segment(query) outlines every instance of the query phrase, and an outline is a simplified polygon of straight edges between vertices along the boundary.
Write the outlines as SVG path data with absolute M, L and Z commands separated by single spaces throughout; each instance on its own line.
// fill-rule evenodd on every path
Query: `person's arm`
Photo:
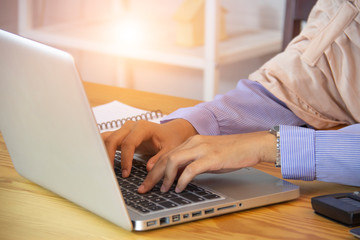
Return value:
M 281 169 L 283 177 L 289 179 L 312 180 L 316 180 L 339 183 L 349 185 L 360 186 L 360 124 L 356 124 L 337 130 L 316 130 L 291 126 L 280 126 L 280 135 Z
M 185 119 L 192 124 L 200 135 L 223 135 L 243 133 L 248 133 L 258 131 L 266 131 L 275 125 L 291 125 L 296 126 L 305 125 L 306 123 L 289 110 L 285 104 L 278 99 L 258 83 L 250 80 L 243 79 L 239 81 L 236 88 L 223 95 L 217 96 L 213 101 L 200 104 L 193 107 L 180 109 L 168 115 L 163 122 L 179 118 Z
M 253 166 L 262 161 L 275 162 L 276 148 L 276 140 L 268 131 L 272 126 L 280 124 L 305 125 L 306 124 L 293 113 L 280 101 L 258 83 L 248 80 L 240 80 L 236 88 L 224 95 L 218 97 L 213 101 L 201 104 L 194 107 L 181 109 L 169 115 L 162 123 L 167 123 L 177 119 L 186 119 L 196 130 L 201 135 L 192 137 L 178 147 L 160 156 L 144 182 L 139 188 L 139 192 L 144 193 L 150 190 L 160 179 L 164 178 L 161 190 L 167 191 L 178 173 L 178 169 L 184 169 L 177 182 L 177 191 L 182 191 L 192 178 L 203 172 L 223 172 L 232 171 L 244 167 Z M 222 135 L 220 136 L 208 136 L 210 135 Z

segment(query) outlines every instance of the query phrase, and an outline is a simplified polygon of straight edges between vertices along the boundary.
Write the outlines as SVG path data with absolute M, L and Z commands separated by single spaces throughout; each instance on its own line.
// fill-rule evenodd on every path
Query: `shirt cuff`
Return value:
M 288 179 L 306 180 L 307 181 L 315 180 L 316 176 L 315 155 L 315 130 L 311 129 L 298 127 L 294 126 L 280 126 L 280 143 L 281 165 L 281 169 L 283 178 Z
M 202 103 L 194 107 L 184 108 L 179 109 L 165 117 L 161 122 L 162 123 L 163 123 L 176 119 L 180 118 L 189 121 L 196 130 L 200 135 L 219 135 L 220 133 L 218 122 L 212 112 L 206 109 L 201 107 Z
M 360 150 L 359 146 L 360 138 L 359 130 L 356 129 L 354 124 L 352 126 L 338 130 L 316 131 L 316 171 L 318 180 L 329 182 L 335 182 L 348 185 L 360 186 L 360 163 L 359 158 L 360 154 Z M 360 124 L 357 124 L 359 128 Z

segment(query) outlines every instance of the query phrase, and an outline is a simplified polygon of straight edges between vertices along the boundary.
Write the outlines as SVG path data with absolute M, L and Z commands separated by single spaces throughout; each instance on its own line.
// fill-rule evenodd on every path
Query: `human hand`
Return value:
M 103 139 L 109 156 L 113 164 L 116 149 L 121 151 L 121 159 L 122 176 L 127 178 L 130 174 L 134 152 L 154 156 L 149 159 L 147 166 L 148 170 L 150 170 L 159 157 L 163 154 L 169 151 L 183 142 L 189 137 L 197 133 L 191 124 L 187 121 L 183 119 L 176 119 L 163 124 L 154 123 L 147 121 L 128 121 L 118 130 L 110 132 L 106 132 L 101 135 Z
M 198 135 L 191 137 L 182 144 L 160 157 L 155 164 L 138 190 L 141 193 L 145 193 L 153 188 L 153 186 L 163 178 L 163 183 L 161 187 L 162 192 L 168 191 L 178 174 L 179 169 L 183 169 L 178 179 L 175 191 L 180 192 L 185 189 L 188 183 L 197 175 L 204 172 L 221 173 L 232 171 L 246 167 L 253 166 L 262 161 L 275 162 L 276 156 L 276 140 L 274 136 L 267 132 L 255 132 L 253 133 L 218 136 L 204 136 Z

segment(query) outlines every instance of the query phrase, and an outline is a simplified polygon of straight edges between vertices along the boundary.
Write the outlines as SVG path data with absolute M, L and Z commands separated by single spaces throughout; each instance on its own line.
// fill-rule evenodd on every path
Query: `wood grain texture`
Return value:
M 128 232 L 84 209 L 38 186 L 22 177 L 15 171 L 1 134 L 0 137 L 0 240 L 62 239 L 131 239 L 135 240 L 148 239 L 253 239 L 355 239 L 348 233 L 349 228 L 318 216 L 312 210 L 310 202 L 311 197 L 324 194 L 359 190 L 358 188 L 336 184 L 315 181 L 311 182 L 290 181 L 300 186 L 301 192 L 300 198 L 296 200 L 212 218 L 147 232 Z M 158 108 L 168 113 L 180 107 L 193 105 L 199 102 L 197 101 L 112 87 L 89 83 L 84 83 L 86 91 L 92 106 L 102 104 L 117 99 L 133 106 L 148 109 Z M 280 170 L 275 168 L 272 164 L 261 164 L 256 167 L 275 176 L 281 177 Z

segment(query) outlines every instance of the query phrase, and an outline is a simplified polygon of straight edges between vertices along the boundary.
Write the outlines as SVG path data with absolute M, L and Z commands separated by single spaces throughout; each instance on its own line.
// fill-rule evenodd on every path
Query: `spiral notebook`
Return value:
M 130 106 L 126 104 L 122 103 L 118 101 L 113 101 L 99 106 L 93 107 L 93 110 L 98 127 L 101 132 L 119 129 L 126 121 L 130 120 L 135 121 L 142 120 L 146 120 L 157 123 L 160 123 L 160 121 L 165 115 L 159 110 L 148 111 Z

